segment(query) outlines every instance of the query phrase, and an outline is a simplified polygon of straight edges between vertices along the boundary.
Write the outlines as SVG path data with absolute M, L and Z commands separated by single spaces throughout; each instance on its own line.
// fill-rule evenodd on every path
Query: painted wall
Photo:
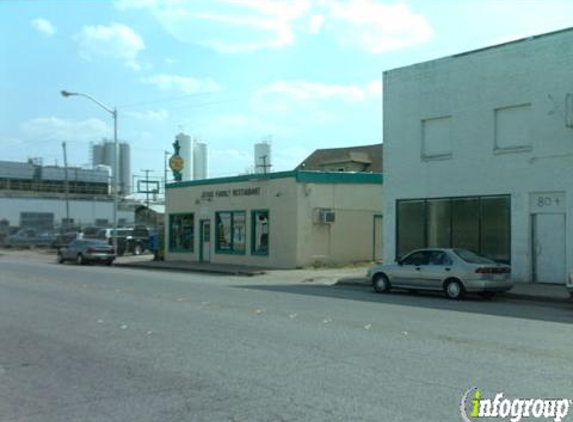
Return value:
M 511 194 L 511 253 L 514 278 L 518 281 L 530 281 L 532 277 L 531 224 L 532 212 L 566 212 L 566 240 L 568 252 L 573 250 L 573 230 L 571 224 L 573 213 L 573 129 L 566 127 L 565 94 L 572 92 L 571 73 L 573 66 L 573 31 L 567 31 L 389 71 L 384 74 L 384 162 L 385 176 L 384 261 L 394 260 L 395 248 L 396 199 L 499 194 Z M 556 208 L 537 209 L 534 204 L 538 194 L 552 196 L 556 191 L 566 200 Z M 567 269 L 573 268 L 573 254 L 567 253 Z M 447 138 L 444 142 L 433 142 L 432 137 Z
M 21 198 L 5 197 L 0 197 L 0 219 L 7 219 L 12 227 L 20 225 L 20 212 L 39 212 L 54 213 L 54 220 L 56 224 L 61 223 L 62 219 L 66 218 L 66 200 L 57 199 Z M 96 219 L 107 219 L 111 224 L 113 220 L 113 201 L 103 201 L 69 200 L 70 212 L 70 218 L 73 218 L 75 224 L 86 225 L 93 225 Z M 119 211 L 118 212 L 118 220 L 123 218 L 128 223 L 134 223 L 134 211 Z
M 340 264 L 352 262 L 371 260 L 373 255 L 374 229 L 374 215 L 382 212 L 382 185 L 370 184 L 334 184 L 300 183 L 298 187 L 298 222 L 299 243 L 298 263 L 303 266 L 323 263 L 330 264 Z M 335 214 L 335 222 L 330 224 L 321 224 L 317 222 L 317 213 L 320 208 L 331 209 Z

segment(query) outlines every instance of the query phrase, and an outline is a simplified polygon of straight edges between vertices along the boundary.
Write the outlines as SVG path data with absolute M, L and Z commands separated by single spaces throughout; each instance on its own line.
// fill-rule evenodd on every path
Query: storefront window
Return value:
M 193 252 L 194 248 L 194 214 L 171 214 L 169 217 L 169 252 Z
M 444 247 L 463 248 L 488 257 L 499 262 L 510 263 L 510 199 L 509 195 L 462 198 L 453 198 L 418 200 L 405 200 L 397 202 L 397 247 L 396 254 L 398 258 L 414 249 L 428 247 Z
M 252 214 L 252 254 L 261 255 L 268 255 L 269 251 L 269 211 L 253 211 Z
M 243 211 L 237 211 L 233 212 L 220 212 L 216 213 L 216 251 L 220 252 L 237 253 L 244 254 L 246 247 L 246 213 Z
M 403 257 L 403 256 L 414 249 L 425 247 L 425 205 L 424 201 L 419 200 L 417 201 L 398 201 L 398 249 L 397 258 Z

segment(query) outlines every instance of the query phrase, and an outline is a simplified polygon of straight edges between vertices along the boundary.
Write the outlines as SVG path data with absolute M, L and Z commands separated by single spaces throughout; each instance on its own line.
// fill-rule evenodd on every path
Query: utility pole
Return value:
M 164 187 L 163 185 L 164 191 L 164 203 L 166 200 L 166 186 L 168 182 L 168 161 L 171 154 L 169 151 L 164 151 Z
M 70 223 L 69 202 L 69 190 L 68 167 L 67 160 L 66 141 L 62 142 L 64 162 L 65 184 L 65 195 L 66 215 L 66 219 L 65 230 L 68 231 Z
M 146 187 L 146 203 L 147 211 L 149 214 L 149 173 L 153 172 L 153 170 L 149 169 L 142 169 L 141 171 L 145 173 Z

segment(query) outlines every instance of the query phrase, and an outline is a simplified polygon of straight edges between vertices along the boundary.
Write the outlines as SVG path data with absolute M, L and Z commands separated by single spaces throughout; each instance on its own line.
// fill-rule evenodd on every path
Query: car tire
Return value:
M 113 260 L 107 260 L 109 261 L 105 261 L 105 265 L 107 266 L 111 266 L 113 264 Z
M 384 293 L 388 292 L 391 288 L 391 285 L 388 278 L 385 274 L 375 274 L 372 279 L 372 283 L 374 291 L 377 293 Z
M 78 254 L 76 258 L 76 264 L 80 265 L 84 265 L 86 263 L 84 258 L 82 254 Z
M 455 279 L 451 279 L 446 281 L 444 285 L 444 292 L 447 298 L 454 300 L 459 300 L 463 298 L 465 291 L 463 285 L 460 281 Z
M 139 244 L 135 244 L 133 250 L 133 255 L 140 255 L 143 251 L 142 246 Z
M 58 253 L 57 256 L 57 263 L 62 264 L 64 263 L 64 259 L 61 253 Z
M 487 291 L 483 291 L 485 292 L 480 292 L 479 295 L 482 299 L 486 300 L 490 300 L 494 298 L 496 295 L 496 293 L 495 292 Z

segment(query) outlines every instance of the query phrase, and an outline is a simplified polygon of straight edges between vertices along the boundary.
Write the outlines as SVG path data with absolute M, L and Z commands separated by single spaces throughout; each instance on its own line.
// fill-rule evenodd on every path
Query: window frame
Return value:
M 215 247 L 214 249 L 216 254 L 242 255 L 246 255 L 247 251 L 247 210 L 224 210 L 222 211 L 215 211 Z M 220 246 L 220 219 L 221 214 L 230 214 L 230 249 L 222 249 Z M 236 249 L 235 242 L 235 220 L 234 216 L 237 214 L 244 214 L 245 234 L 244 232 L 245 242 L 244 248 L 240 249 Z
M 256 209 L 251 211 L 251 255 L 262 256 L 269 256 L 270 246 L 270 213 L 269 209 Z M 263 213 L 266 214 L 267 222 L 267 244 L 266 249 L 257 249 L 256 247 L 257 243 L 256 240 L 256 216 Z
M 168 252 L 173 253 L 195 253 L 195 213 L 185 212 L 180 213 L 170 213 L 168 219 L 168 228 L 169 239 L 167 247 Z M 172 246 L 173 243 L 172 226 L 173 217 L 180 217 L 182 216 L 191 216 L 192 222 L 192 234 L 190 244 L 190 248 L 176 248 Z

